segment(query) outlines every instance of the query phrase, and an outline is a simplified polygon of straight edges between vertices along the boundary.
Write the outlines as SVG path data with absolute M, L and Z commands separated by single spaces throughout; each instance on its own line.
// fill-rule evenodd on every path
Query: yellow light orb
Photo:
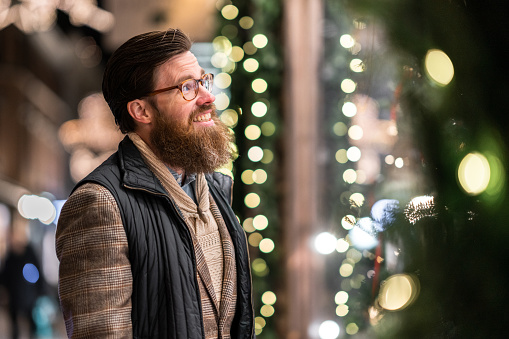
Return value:
M 350 245 L 345 239 L 341 238 L 342 239 L 338 239 L 336 247 L 336 251 L 340 253 L 343 253 L 347 251 Z
M 338 122 L 333 125 L 333 133 L 337 135 L 338 136 L 342 136 L 346 135 L 348 129 L 345 123 L 342 122 Z
M 343 114 L 347 117 L 352 117 L 356 115 L 357 111 L 357 107 L 354 103 L 350 102 L 345 102 L 342 106 L 342 110 Z
M 275 247 L 274 241 L 268 238 L 266 238 L 262 240 L 259 245 L 260 251 L 264 253 L 269 253 L 273 251 Z
M 275 293 L 271 291 L 268 291 L 264 292 L 261 298 L 262 302 L 267 305 L 272 305 L 276 303 L 277 298 Z
M 335 155 L 335 158 L 337 162 L 343 164 L 347 162 L 348 161 L 347 152 L 345 149 L 341 149 L 337 151 Z
M 361 193 L 355 193 L 350 196 L 350 201 L 354 203 L 357 206 L 361 206 L 364 204 L 365 198 Z
M 342 264 L 339 270 L 340 275 L 343 277 L 349 277 L 353 272 L 354 266 L 348 263 L 344 263 L 346 264 Z
M 353 140 L 358 140 L 362 139 L 363 135 L 363 130 L 360 126 L 356 125 L 352 125 L 348 130 L 348 136 Z
M 253 271 L 257 273 L 261 273 L 267 271 L 268 269 L 267 265 L 265 260 L 261 258 L 258 258 L 254 260 L 251 267 L 252 267 Z
M 262 215 L 258 215 L 253 218 L 253 227 L 258 230 L 263 230 L 267 228 L 268 226 L 268 220 L 266 216 Z
M 253 103 L 251 107 L 251 111 L 254 116 L 257 117 L 261 117 L 265 116 L 268 110 L 268 109 L 267 105 L 264 102 L 258 101 L 254 103 Z
M 217 74 L 214 78 L 214 85 L 221 89 L 225 89 L 229 87 L 230 86 L 232 81 L 231 76 L 227 73 L 222 72 L 222 73 Z
M 239 21 L 239 23 L 240 27 L 246 30 L 252 28 L 253 24 L 254 26 L 254 21 L 251 17 L 247 16 L 243 16 Z
M 257 316 L 259 317 L 255 317 L 255 326 L 260 327 L 258 328 L 262 328 L 266 326 L 266 321 L 263 317 Z
M 255 183 L 260 184 L 264 184 L 267 179 L 267 173 L 265 170 L 261 169 L 257 169 L 253 174 L 253 179 Z
M 230 103 L 230 99 L 226 93 L 220 93 L 215 96 L 216 100 L 215 101 L 216 109 L 220 110 L 224 110 L 225 109 L 229 106 Z
M 256 125 L 250 125 L 248 126 L 247 126 L 244 132 L 247 139 L 252 140 L 257 140 L 261 135 L 261 128 Z
M 249 244 L 254 247 L 258 247 L 263 238 L 263 236 L 259 233 L 256 232 L 249 235 L 248 240 Z
M 243 223 L 242 225 L 245 231 L 249 233 L 251 233 L 255 231 L 256 230 L 253 225 L 253 218 L 246 218 Z
M 273 315 L 275 311 L 273 306 L 269 305 L 263 305 L 260 310 L 260 314 L 265 317 L 269 317 Z
M 258 78 L 252 81 L 252 88 L 254 92 L 258 93 L 262 93 L 266 91 L 268 87 L 268 86 L 267 82 L 264 79 Z
M 227 37 L 223 36 L 216 36 L 218 37 L 214 38 L 212 43 L 215 51 L 225 53 L 223 54 L 229 55 L 231 52 L 232 48 L 232 44 L 230 40 Z
M 254 42 L 248 41 L 243 46 L 243 47 L 245 54 L 252 55 L 256 53 L 257 49 L 253 43 Z
M 264 151 L 258 146 L 252 146 L 248 151 L 248 158 L 253 162 L 258 162 L 262 159 L 264 155 Z
M 250 193 L 246 195 L 245 200 L 245 205 L 250 208 L 255 208 L 260 205 L 261 200 L 258 194 L 254 193 Z
M 477 195 L 483 192 L 487 187 L 490 180 L 490 166 L 486 157 L 479 153 L 474 152 L 466 155 L 461 162 L 458 168 L 458 179 L 462 188 L 470 195 Z
M 223 52 L 216 52 L 211 58 L 211 62 L 214 67 L 219 68 L 223 68 L 227 66 L 228 64 L 228 56 Z
M 362 60 L 355 58 L 357 59 L 353 59 L 350 63 L 350 69 L 354 72 L 359 73 L 364 71 L 365 70 L 365 66 Z
M 454 67 L 452 62 L 446 53 L 440 50 L 436 49 L 432 49 L 427 52 L 425 59 L 425 67 L 427 75 L 436 83 L 439 85 L 444 86 L 450 83 L 454 76 Z
M 228 110 L 223 111 L 220 116 L 220 120 L 224 123 L 229 127 L 235 127 L 238 121 L 238 116 L 237 112 L 232 109 L 228 109 Z
M 357 85 L 356 84 L 353 80 L 349 79 L 344 79 L 341 83 L 341 85 L 340 86 L 343 92 L 348 94 L 354 92 L 355 90 Z
M 253 176 L 253 170 L 251 170 L 247 169 L 242 172 L 241 177 L 242 182 L 247 185 L 250 185 L 254 183 Z
M 263 34 L 257 34 L 253 37 L 252 41 L 255 47 L 260 48 L 264 48 L 268 43 L 268 38 Z
M 261 160 L 260 161 L 265 164 L 268 164 L 272 162 L 274 158 L 274 155 L 272 151 L 268 149 L 264 149 L 263 152 L 263 156 Z
M 271 122 L 264 122 L 261 126 L 261 130 L 263 135 L 268 137 L 273 135 L 274 134 L 276 130 L 276 126 Z
M 349 307 L 346 305 L 338 305 L 336 309 L 336 315 L 340 316 L 338 317 L 343 317 L 347 315 L 349 311 Z
M 358 333 L 359 329 L 358 325 L 357 325 L 354 323 L 350 323 L 346 325 L 345 332 L 350 335 L 354 335 Z
M 259 63 L 256 59 L 252 58 L 248 58 L 243 62 L 243 66 L 246 71 L 251 73 L 256 71 L 259 67 Z
M 355 170 L 351 169 L 347 169 L 343 174 L 343 180 L 347 183 L 351 184 L 355 182 L 357 178 L 357 175 Z
M 347 215 L 342 218 L 341 223 L 342 227 L 346 230 L 351 230 L 354 226 L 356 222 L 356 218 L 352 215 Z
M 397 274 L 390 277 L 383 282 L 382 282 L 379 293 L 378 300 L 381 307 L 388 310 L 399 310 L 407 307 L 414 301 L 418 294 L 419 288 L 418 280 L 409 275 L 403 274 Z
M 230 20 L 231 20 L 235 19 L 238 15 L 239 11 L 237 7 L 233 5 L 227 5 L 222 8 L 221 13 L 225 19 Z
M 349 294 L 345 291 L 339 291 L 335 296 L 335 300 L 336 304 L 340 305 L 342 304 L 346 304 L 348 300 L 349 296 Z
M 345 34 L 340 37 L 340 43 L 342 47 L 348 49 L 354 46 L 355 44 L 355 40 L 352 36 L 348 34 Z
M 244 51 L 241 47 L 237 46 L 233 46 L 231 51 L 230 56 L 229 54 L 231 60 L 235 62 L 239 62 L 244 56 Z

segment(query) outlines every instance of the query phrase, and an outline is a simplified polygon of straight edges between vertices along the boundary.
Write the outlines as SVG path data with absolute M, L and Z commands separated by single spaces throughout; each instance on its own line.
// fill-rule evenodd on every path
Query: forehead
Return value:
M 172 57 L 155 69 L 154 80 L 156 84 L 167 85 L 168 82 L 173 83 L 182 81 L 190 77 L 195 78 L 199 78 L 202 70 L 195 55 L 189 51 L 188 51 Z

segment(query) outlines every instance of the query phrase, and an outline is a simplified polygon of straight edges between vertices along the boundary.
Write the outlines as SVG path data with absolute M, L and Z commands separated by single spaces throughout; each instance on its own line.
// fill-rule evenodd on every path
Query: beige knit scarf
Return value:
M 205 177 L 203 173 L 197 174 L 196 181 L 196 197 L 198 205 L 192 200 L 177 182 L 174 177 L 164 163 L 156 156 L 145 142 L 135 133 L 129 133 L 128 135 L 140 152 L 145 162 L 149 168 L 156 176 L 160 181 L 167 192 L 174 201 L 182 213 L 189 229 L 195 236 L 203 253 L 211 277 L 217 303 L 221 300 L 223 276 L 223 249 L 220 235 L 217 223 L 210 209 L 209 191 Z

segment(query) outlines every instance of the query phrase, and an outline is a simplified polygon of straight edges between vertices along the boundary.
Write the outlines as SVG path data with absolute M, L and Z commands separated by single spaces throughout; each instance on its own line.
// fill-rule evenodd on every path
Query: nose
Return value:
M 205 105 L 213 103 L 215 100 L 215 96 L 210 92 L 202 85 L 199 85 L 199 91 L 197 97 L 197 105 L 202 106 L 200 105 Z

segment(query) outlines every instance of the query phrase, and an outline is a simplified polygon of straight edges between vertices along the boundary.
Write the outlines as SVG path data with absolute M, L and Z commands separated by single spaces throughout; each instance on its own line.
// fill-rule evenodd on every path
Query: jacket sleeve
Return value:
M 128 253 L 127 239 L 115 199 L 107 189 L 99 185 L 89 183 L 79 187 L 70 197 L 63 207 L 57 226 L 56 235 L 56 252 L 60 262 L 59 273 L 59 296 L 68 338 L 132 338 L 131 310 L 132 276 Z

